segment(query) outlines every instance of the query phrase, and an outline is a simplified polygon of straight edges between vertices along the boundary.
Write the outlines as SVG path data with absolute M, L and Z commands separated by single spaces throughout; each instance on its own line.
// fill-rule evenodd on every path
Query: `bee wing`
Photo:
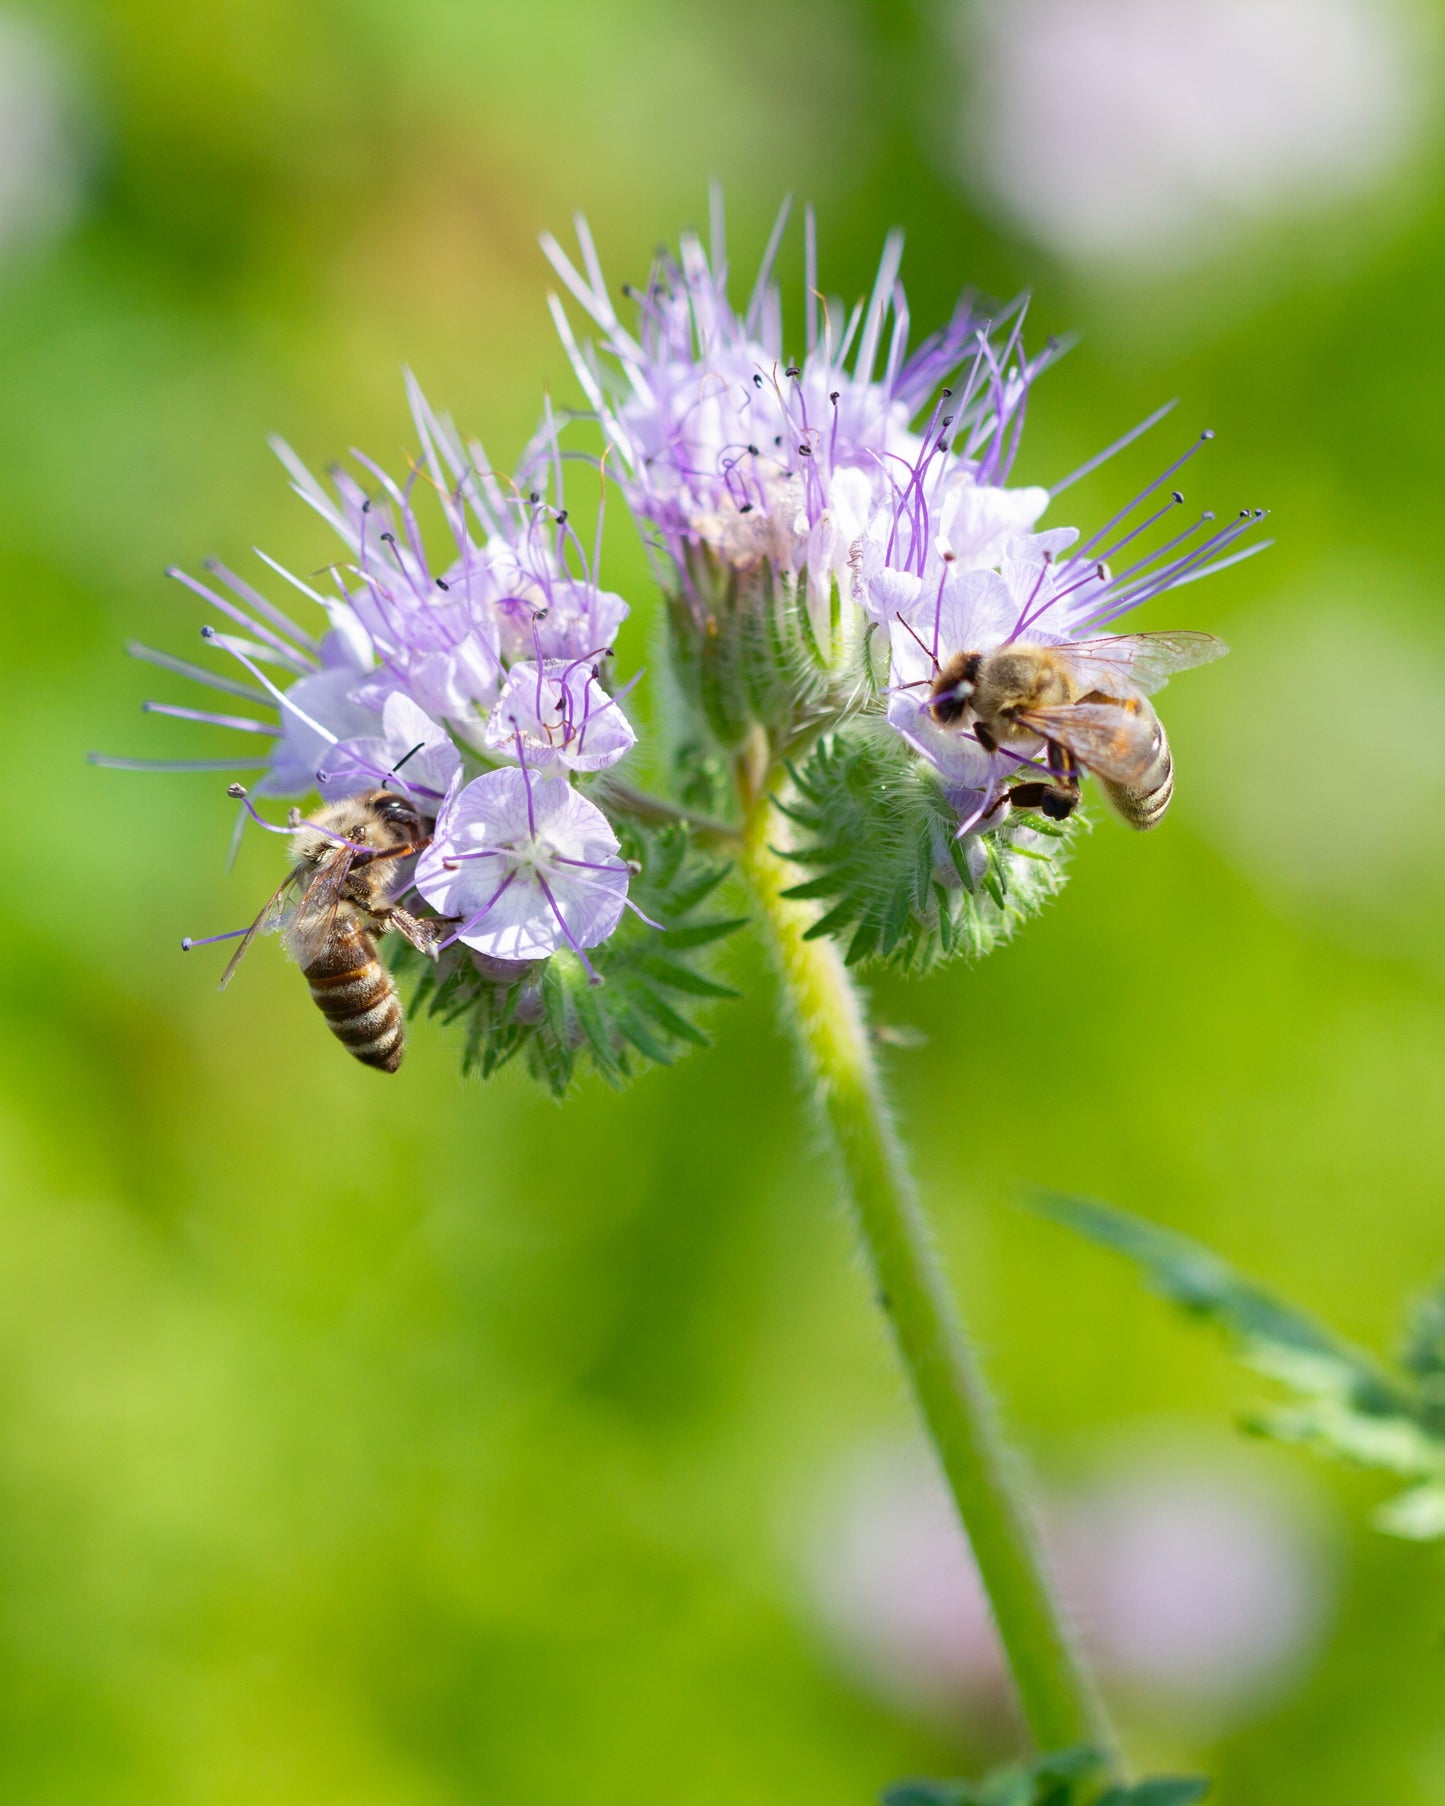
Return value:
M 1107 636 L 1076 642 L 1060 649 L 1072 661 L 1077 660 L 1091 678 L 1107 680 L 1106 685 L 1124 695 L 1134 690 L 1149 695 L 1162 688 L 1173 673 L 1215 660 L 1228 652 L 1227 644 L 1212 634 L 1190 631 L 1170 631 Z
M 302 870 L 298 867 L 292 870 L 262 908 L 238 945 L 227 965 L 217 988 L 223 990 L 229 985 L 239 965 L 258 935 L 274 931 L 284 922 L 292 907 L 290 894 L 299 882 Z
M 286 931 L 284 943 L 288 954 L 304 970 L 322 951 L 332 936 L 340 908 L 344 886 L 354 862 L 354 855 L 350 847 L 338 847 L 335 853 L 325 859 L 298 902 Z
M 1020 712 L 1017 720 L 1041 736 L 1065 748 L 1086 768 L 1107 781 L 1127 786 L 1140 781 L 1148 772 L 1158 750 L 1159 726 L 1152 710 L 1142 707 L 1136 709 L 1101 703 L 1084 703 Z

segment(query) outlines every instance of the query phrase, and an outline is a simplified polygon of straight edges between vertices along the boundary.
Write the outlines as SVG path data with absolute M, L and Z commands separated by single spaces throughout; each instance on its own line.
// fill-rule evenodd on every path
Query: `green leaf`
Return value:
M 1194 1242 L 1095 1201 L 1042 1192 L 1034 1198 L 1043 1213 L 1135 1261 L 1161 1293 L 1193 1315 L 1216 1323 L 1229 1335 L 1245 1363 L 1284 1386 L 1291 1398 L 1251 1417 L 1245 1427 L 1272 1439 L 1303 1444 L 1361 1466 L 1384 1471 L 1417 1483 L 1377 1512 L 1375 1524 L 1388 1533 L 1420 1541 L 1445 1536 L 1445 1430 L 1439 1392 L 1437 1291 L 1416 1312 L 1399 1375 L 1303 1313 L 1240 1277 L 1222 1260 Z
M 949 1781 L 909 1780 L 897 1784 L 886 1790 L 882 1796 L 883 1806 L 978 1806 L 979 1795 L 964 1782 Z
M 1117 1786 L 1110 1789 L 1098 1800 L 1097 1806 L 1190 1806 L 1207 1796 L 1211 1783 L 1206 1777 L 1161 1777 L 1147 1780 L 1130 1787 Z
M 914 975 L 959 952 L 975 959 L 999 944 L 1061 888 L 1066 834 L 1040 835 L 1031 819 L 1017 816 L 971 845 L 984 847 L 988 868 L 977 883 L 967 861 L 967 850 L 956 838 L 957 818 L 931 768 L 914 757 L 898 735 L 875 719 L 859 718 L 817 742 L 802 767 L 789 767 L 792 789 L 778 804 L 796 829 L 782 855 L 801 868 L 788 896 L 825 905 L 807 937 L 835 936 L 847 942 L 847 964 L 879 963 Z
M 1103 1759 L 1099 1751 L 1084 1745 L 1046 1754 L 1027 1763 L 1010 1764 L 995 1770 L 979 1781 L 915 1779 L 899 1782 L 885 1791 L 882 1806 L 1075 1806 L 1076 1800 L 1082 1806 L 1082 1785 L 1098 1774 Z

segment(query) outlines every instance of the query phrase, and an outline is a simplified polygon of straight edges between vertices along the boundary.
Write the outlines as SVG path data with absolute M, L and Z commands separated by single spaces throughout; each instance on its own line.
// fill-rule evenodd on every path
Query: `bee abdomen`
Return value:
M 324 951 L 304 970 L 312 995 L 333 1033 L 360 1062 L 389 1072 L 398 1069 L 404 1050 L 404 1027 L 401 1007 L 391 975 L 379 960 L 371 937 L 354 923 L 338 931 Z
M 1111 796 L 1126 821 L 1139 831 L 1146 831 L 1157 825 L 1167 809 L 1173 794 L 1174 772 L 1171 749 L 1161 723 L 1156 720 L 1154 726 L 1155 748 L 1149 766 L 1137 784 L 1127 786 L 1110 786 Z

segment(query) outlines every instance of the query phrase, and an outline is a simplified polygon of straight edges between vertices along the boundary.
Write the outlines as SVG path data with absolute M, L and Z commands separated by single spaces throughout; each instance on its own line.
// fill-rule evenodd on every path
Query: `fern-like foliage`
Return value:
M 957 819 L 931 769 L 910 755 L 901 738 L 877 722 L 859 719 L 817 742 L 803 765 L 791 769 L 792 792 L 778 804 L 794 824 L 791 843 L 781 851 L 811 875 L 787 892 L 791 897 L 818 900 L 825 908 L 809 935 L 848 936 L 847 964 L 879 963 L 914 976 L 955 955 L 978 959 L 1003 941 L 1062 888 L 1065 850 L 1074 827 L 1014 818 L 997 830 L 962 842 L 956 837 Z
M 484 960 L 455 945 L 434 966 L 402 943 L 390 951 L 398 970 L 417 976 L 410 1006 L 459 1027 L 464 1035 L 463 1070 L 487 1077 L 521 1055 L 533 1075 L 560 1098 L 583 1066 L 590 1064 L 610 1085 L 622 1086 L 641 1064 L 669 1064 L 691 1047 L 708 1044 L 695 1017 L 708 1000 L 736 995 L 708 970 L 708 951 L 743 922 L 704 910 L 729 866 L 699 854 L 684 827 L 645 829 L 628 823 L 618 828 L 622 855 L 638 866 L 628 894 L 645 919 L 630 911 L 610 938 L 589 953 L 598 982 L 593 982 L 579 957 L 567 950 L 530 965 Z
M 1388 1472 L 1411 1484 L 1376 1512 L 1375 1525 L 1390 1534 L 1423 1541 L 1445 1536 L 1445 1283 L 1436 1287 L 1411 1312 L 1398 1365 L 1386 1365 L 1241 1277 L 1210 1251 L 1188 1239 L 1091 1200 L 1042 1193 L 1038 1201 L 1044 1213 L 1136 1262 L 1157 1290 L 1195 1316 L 1213 1322 L 1228 1334 L 1244 1363 L 1283 1385 L 1289 1402 L 1267 1408 L 1246 1421 L 1250 1431 L 1277 1440 L 1303 1444 L 1356 1465 Z
M 1128 1786 L 1116 1783 L 1101 1794 L 1098 1787 L 1104 1758 L 1092 1748 L 1077 1747 L 997 1769 L 980 1780 L 912 1780 L 899 1783 L 885 1791 L 882 1806 L 1083 1806 L 1087 1800 L 1094 1806 L 1192 1806 L 1209 1792 L 1208 1780 L 1198 1777 L 1157 1777 Z

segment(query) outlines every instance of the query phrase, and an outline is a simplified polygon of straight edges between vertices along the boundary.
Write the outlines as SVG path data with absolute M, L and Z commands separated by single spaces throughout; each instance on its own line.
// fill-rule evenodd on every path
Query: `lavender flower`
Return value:
M 458 919 L 453 937 L 486 956 L 509 961 L 537 961 L 569 946 L 591 971 L 584 949 L 605 940 L 617 927 L 626 901 L 629 867 L 619 856 L 619 842 L 602 811 L 558 777 L 535 777 L 524 767 L 489 772 L 450 792 L 437 819 L 434 841 L 417 862 L 416 887 L 438 913 Z
M 487 748 L 498 755 L 523 759 L 536 771 L 548 770 L 556 763 L 576 771 L 595 771 L 609 767 L 625 756 L 635 742 L 636 735 L 614 698 L 601 687 L 598 670 L 581 659 L 518 663 L 509 673 L 502 693 L 491 711 L 484 738 Z
M 354 454 L 368 485 L 337 467 L 328 490 L 282 443 L 276 446 L 297 491 L 341 537 L 347 555 L 331 567 L 335 593 L 320 591 L 268 559 L 273 570 L 324 614 L 328 627 L 318 639 L 242 578 L 212 560 L 209 584 L 172 570 L 227 625 L 202 629 L 208 642 L 244 668 L 246 682 L 141 646 L 131 649 L 144 660 L 258 706 L 250 716 L 151 702 L 148 710 L 222 727 L 265 741 L 260 757 L 197 761 L 97 760 L 105 764 L 262 771 L 255 793 L 293 797 L 318 788 L 329 798 L 381 781 L 399 760 L 409 757 L 416 796 L 439 803 L 450 779 L 449 761 L 437 754 L 443 740 L 483 761 L 496 750 L 487 713 L 507 689 L 512 666 L 557 660 L 587 671 L 574 692 L 567 678 L 562 757 L 577 769 L 593 769 L 623 755 L 634 739 L 618 702 L 601 689 L 600 672 L 628 610 L 622 598 L 601 589 L 561 501 L 560 458 L 549 419 L 524 457 L 518 483 L 505 491 L 477 444 L 463 445 L 451 424 L 436 416 L 410 376 L 407 384 L 422 457 L 403 486 L 361 453 Z M 445 556 L 436 561 L 425 544 L 416 507 L 419 493 L 433 492 L 445 527 Z M 387 709 L 401 697 L 417 714 Z
M 411 797 L 425 815 L 432 815 L 461 771 L 463 760 L 454 741 L 401 690 L 390 693 L 382 707 L 381 733 L 343 740 L 330 750 L 315 775 L 322 795 L 330 801 L 393 781 Z

